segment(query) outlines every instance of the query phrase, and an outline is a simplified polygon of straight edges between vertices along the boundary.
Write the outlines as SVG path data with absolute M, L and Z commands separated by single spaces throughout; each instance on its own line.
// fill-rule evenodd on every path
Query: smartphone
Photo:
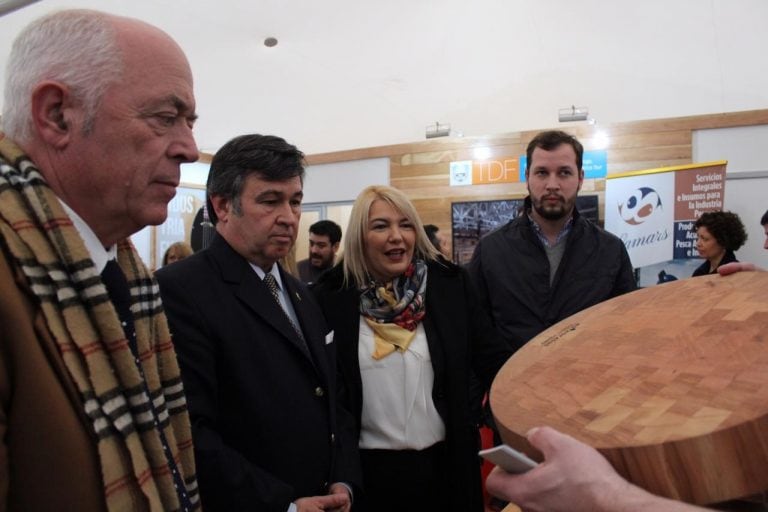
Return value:
M 524 454 L 504 444 L 488 449 L 479 451 L 480 456 L 510 473 L 518 474 L 523 473 L 538 466 L 538 463 L 534 461 Z

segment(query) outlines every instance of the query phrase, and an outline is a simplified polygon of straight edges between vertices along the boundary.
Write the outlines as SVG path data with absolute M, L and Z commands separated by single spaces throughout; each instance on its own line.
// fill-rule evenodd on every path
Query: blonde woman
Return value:
M 325 273 L 314 289 L 337 343 L 338 369 L 346 407 L 354 417 L 362 460 L 364 492 L 355 505 L 358 511 L 482 511 L 477 427 L 471 411 L 470 380 L 473 373 L 487 387 L 511 351 L 496 333 L 486 312 L 480 308 L 464 270 L 440 257 L 428 238 L 413 205 L 402 192 L 389 186 L 368 187 L 356 198 L 344 243 L 344 256 L 339 264 Z

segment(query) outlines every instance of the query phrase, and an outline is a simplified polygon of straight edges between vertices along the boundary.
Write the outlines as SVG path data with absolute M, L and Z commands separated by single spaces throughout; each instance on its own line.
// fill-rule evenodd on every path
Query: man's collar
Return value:
M 107 249 L 102 245 L 95 233 L 79 215 L 70 207 L 65 202 L 59 198 L 61 205 L 72 221 L 75 228 L 78 232 L 83 241 L 88 252 L 96 268 L 97 272 L 101 273 L 109 260 L 116 258 L 117 252 L 117 246 L 116 244 Z
M 274 263 L 271 268 L 269 272 L 275 279 L 278 285 L 279 289 L 284 289 L 281 278 L 278 264 Z M 263 280 L 266 274 L 264 270 L 256 264 L 249 262 L 249 264 L 259 277 L 259 278 Z
M 554 244 L 550 244 L 540 225 L 536 221 L 533 216 L 531 210 L 527 210 L 526 214 L 536 235 L 541 241 L 546 248 L 557 244 L 558 243 L 569 234 L 573 226 L 576 210 L 574 209 L 558 233 Z

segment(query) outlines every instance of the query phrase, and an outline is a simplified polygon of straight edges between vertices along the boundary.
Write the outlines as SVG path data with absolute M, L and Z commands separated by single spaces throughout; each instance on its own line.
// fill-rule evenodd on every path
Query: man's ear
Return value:
M 218 220 L 216 224 L 225 223 L 228 221 L 230 215 L 231 203 L 228 198 L 226 198 L 220 195 L 211 195 L 210 198 L 214 211 Z
M 69 143 L 73 129 L 71 94 L 66 86 L 58 82 L 52 81 L 46 81 L 39 84 L 33 91 L 31 105 L 33 126 L 37 136 L 55 148 L 61 149 Z
M 583 183 L 584 177 L 584 173 L 583 169 L 579 169 L 579 182 L 577 190 L 577 192 L 581 190 Z
M 340 242 L 337 242 L 332 245 L 332 250 L 334 254 L 336 254 L 340 246 Z

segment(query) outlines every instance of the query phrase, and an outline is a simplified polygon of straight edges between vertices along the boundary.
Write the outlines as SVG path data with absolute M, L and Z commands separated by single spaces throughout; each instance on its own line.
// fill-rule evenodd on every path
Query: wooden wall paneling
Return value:
M 449 137 L 418 142 L 311 155 L 306 158 L 310 164 L 328 163 L 379 157 L 390 157 L 390 184 L 404 191 L 413 201 L 424 223 L 431 223 L 438 226 L 450 241 L 451 215 L 451 202 L 521 198 L 528 194 L 525 183 L 515 183 L 453 187 L 449 185 L 450 161 L 473 160 L 476 147 L 487 147 L 492 158 L 523 155 L 529 141 L 542 130 L 529 130 L 491 136 Z M 692 140 L 694 130 L 757 125 L 768 125 L 768 109 L 761 110 L 627 122 L 604 125 L 564 124 L 549 129 L 560 129 L 576 136 L 584 145 L 586 150 L 595 149 L 595 135 L 602 130 L 608 137 L 608 170 L 610 174 L 692 163 Z M 598 195 L 600 218 L 604 217 L 604 201 L 605 179 L 597 179 L 584 181 L 582 193 Z
M 661 131 L 649 133 L 625 134 L 612 133 L 610 136 L 610 147 L 617 149 L 651 147 L 680 146 L 690 146 L 692 142 L 692 130 L 676 130 L 674 131 Z
M 524 148 L 533 136 L 540 131 L 547 129 L 560 129 L 576 135 L 580 140 L 590 138 L 598 130 L 604 130 L 612 137 L 623 135 L 633 136 L 663 132 L 689 131 L 704 129 L 768 124 L 768 109 L 651 120 L 636 121 L 601 125 L 573 125 L 565 124 L 554 127 L 489 136 L 457 137 L 447 137 L 405 144 L 400 144 L 357 149 L 308 155 L 307 160 L 310 165 L 380 157 L 388 157 L 416 152 L 424 152 L 454 149 L 460 150 L 469 146 L 482 145 L 496 146 L 502 143 L 512 144 L 517 143 Z
M 448 181 L 448 176 L 450 165 L 450 160 L 442 162 L 414 164 L 405 164 L 401 163 L 401 159 L 393 158 L 390 161 L 390 179 L 408 179 L 437 176 L 446 178 L 446 184 Z
M 690 144 L 683 146 L 654 146 L 642 147 L 620 148 L 609 148 L 609 160 L 618 163 L 624 163 L 648 161 L 654 160 L 659 161 L 671 161 L 690 160 L 692 156 L 692 148 Z

